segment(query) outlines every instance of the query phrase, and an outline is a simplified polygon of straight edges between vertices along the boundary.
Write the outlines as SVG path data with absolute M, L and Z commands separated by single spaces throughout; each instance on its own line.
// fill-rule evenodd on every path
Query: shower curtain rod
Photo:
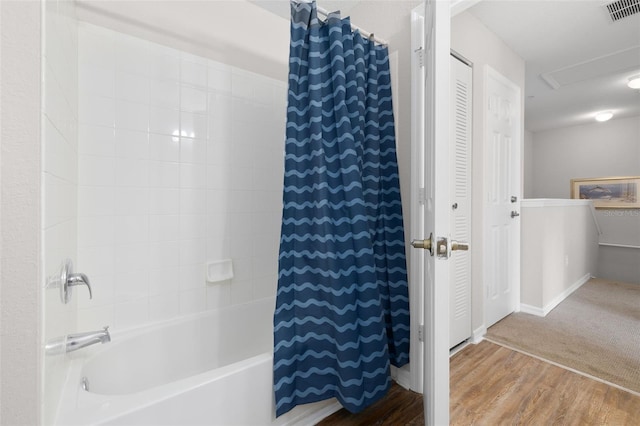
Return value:
M 366 31 L 359 27 L 353 24 L 351 24 L 352 31 L 359 31 L 362 35 L 371 39 L 379 44 L 383 45 L 388 46 L 388 42 L 386 40 L 376 37 L 374 33 Z M 328 11 L 322 8 L 317 6 L 316 8 L 318 13 L 324 15 L 324 17 L 328 17 L 329 13 Z

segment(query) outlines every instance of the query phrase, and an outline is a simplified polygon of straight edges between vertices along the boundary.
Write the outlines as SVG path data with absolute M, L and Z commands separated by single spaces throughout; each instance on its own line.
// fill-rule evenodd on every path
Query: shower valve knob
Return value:
M 74 273 L 72 261 L 70 259 L 66 259 L 61 265 L 59 272 L 49 277 L 47 283 L 47 288 L 51 288 L 58 287 L 60 290 L 60 297 L 63 304 L 66 304 L 70 301 L 72 293 L 72 287 L 82 285 L 86 285 L 89 292 L 89 298 L 92 299 L 92 288 L 88 277 L 83 273 Z

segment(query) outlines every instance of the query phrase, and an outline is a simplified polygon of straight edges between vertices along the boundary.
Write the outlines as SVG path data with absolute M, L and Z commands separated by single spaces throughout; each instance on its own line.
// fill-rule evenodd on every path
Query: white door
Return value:
M 512 312 L 519 310 L 520 268 L 520 222 L 519 217 L 521 178 L 520 154 L 521 150 L 521 109 L 520 88 L 493 69 L 485 66 L 485 142 L 486 148 L 485 167 L 486 198 L 485 249 L 485 325 L 489 327 Z
M 451 55 L 451 94 L 450 159 L 451 201 L 451 238 L 460 241 L 471 242 L 471 151 L 472 107 L 472 67 Z M 450 265 L 450 335 L 449 348 L 453 347 L 468 339 L 471 335 L 471 251 L 457 251 L 451 254 Z
M 432 234 L 432 255 L 429 250 L 418 249 L 424 266 L 423 271 L 424 317 L 423 338 L 424 342 L 423 373 L 425 421 L 427 425 L 445 425 L 449 423 L 449 265 L 447 259 L 449 252 L 449 244 L 437 242 L 449 237 L 450 204 L 449 195 L 449 155 L 448 144 L 449 134 L 450 22 L 449 2 L 426 0 L 424 8 L 424 31 L 422 35 L 423 44 L 418 47 L 421 65 L 419 77 L 423 83 L 423 89 L 413 107 L 422 108 L 418 121 L 417 141 L 419 156 L 416 169 L 412 172 L 414 192 L 413 196 L 420 199 L 421 206 L 420 213 L 423 217 L 422 235 L 412 235 L 424 243 Z

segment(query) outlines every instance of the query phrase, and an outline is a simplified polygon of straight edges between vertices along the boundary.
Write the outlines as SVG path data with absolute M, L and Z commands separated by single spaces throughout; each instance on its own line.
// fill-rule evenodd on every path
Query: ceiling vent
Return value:
M 635 14 L 640 13 L 640 0 L 619 0 L 605 5 L 606 8 L 612 21 L 615 22 L 619 20 Z

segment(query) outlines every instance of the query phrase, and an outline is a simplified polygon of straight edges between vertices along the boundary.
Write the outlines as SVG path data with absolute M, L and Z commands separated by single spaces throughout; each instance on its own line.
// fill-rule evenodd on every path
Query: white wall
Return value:
M 43 192 L 43 216 L 42 231 L 43 251 L 42 266 L 44 287 L 46 278 L 58 272 L 63 261 L 68 258 L 77 265 L 77 206 L 78 144 L 77 140 L 78 94 L 78 38 L 74 1 L 60 0 L 44 3 L 43 94 L 42 138 L 43 156 L 42 172 Z M 59 288 L 52 288 L 43 291 L 42 314 L 43 343 L 53 338 L 63 336 L 76 329 L 78 297 L 87 297 L 86 289 L 76 290 L 69 304 L 61 303 Z M 69 365 L 69 358 L 65 356 L 44 356 L 42 422 L 49 425 L 53 422 L 61 391 Z
M 90 276 L 95 298 L 79 297 L 79 327 L 85 329 L 98 328 L 107 324 L 121 328 L 275 296 L 282 193 L 284 124 L 286 108 L 286 83 L 232 66 L 93 25 L 81 23 L 80 30 L 79 198 L 78 269 Z M 235 276 L 231 281 L 209 284 L 205 280 L 205 263 L 232 258 Z
M 561 128 L 533 133 L 534 198 L 570 198 L 570 179 L 577 178 L 616 176 L 635 176 L 640 175 L 640 117 L 611 119 L 607 122 Z
M 0 242 L 1 263 L 0 308 L 0 423 L 8 425 L 37 425 L 40 420 L 40 305 L 42 274 L 40 269 L 41 229 L 41 156 L 40 129 L 41 6 L 40 2 L 0 1 L 0 130 L 1 152 L 0 173 L 1 193 L 0 228 L 2 232 Z
M 533 188 L 535 198 L 570 198 L 570 179 L 577 178 L 620 176 L 640 176 L 640 116 L 631 118 L 613 119 L 607 122 L 575 126 L 533 133 Z M 597 216 L 602 232 L 600 241 L 604 243 L 640 246 L 640 215 L 637 210 L 611 210 L 597 209 Z M 640 249 L 615 249 L 601 246 L 598 271 L 601 277 L 631 282 L 640 282 Z
M 483 71 L 485 64 L 490 66 L 517 85 L 524 92 L 525 62 L 501 40 L 472 15 L 466 11 L 452 18 L 451 27 L 451 48 L 473 63 L 473 121 L 472 144 L 472 187 L 473 207 L 472 232 L 472 329 L 477 330 L 484 326 L 483 266 L 484 258 L 482 251 L 483 243 L 483 203 L 485 191 L 483 182 L 484 176 L 484 130 L 485 112 L 483 101 L 484 78 Z M 521 112 L 524 111 L 524 96 L 522 96 Z M 521 118 L 524 123 L 524 113 Z
M 596 273 L 599 235 L 592 208 L 588 201 L 581 200 L 528 199 L 521 203 L 522 241 L 521 296 L 522 310 L 533 314 L 544 315 L 592 276 Z
M 640 284 L 640 249 L 636 248 L 621 247 L 615 246 L 605 246 L 601 245 L 599 249 L 598 262 L 598 272 L 599 276 L 607 279 L 630 283 Z
M 533 158 L 534 154 L 533 149 L 533 133 L 529 131 L 525 130 L 524 133 L 523 167 L 523 198 L 534 198 L 534 165 Z

